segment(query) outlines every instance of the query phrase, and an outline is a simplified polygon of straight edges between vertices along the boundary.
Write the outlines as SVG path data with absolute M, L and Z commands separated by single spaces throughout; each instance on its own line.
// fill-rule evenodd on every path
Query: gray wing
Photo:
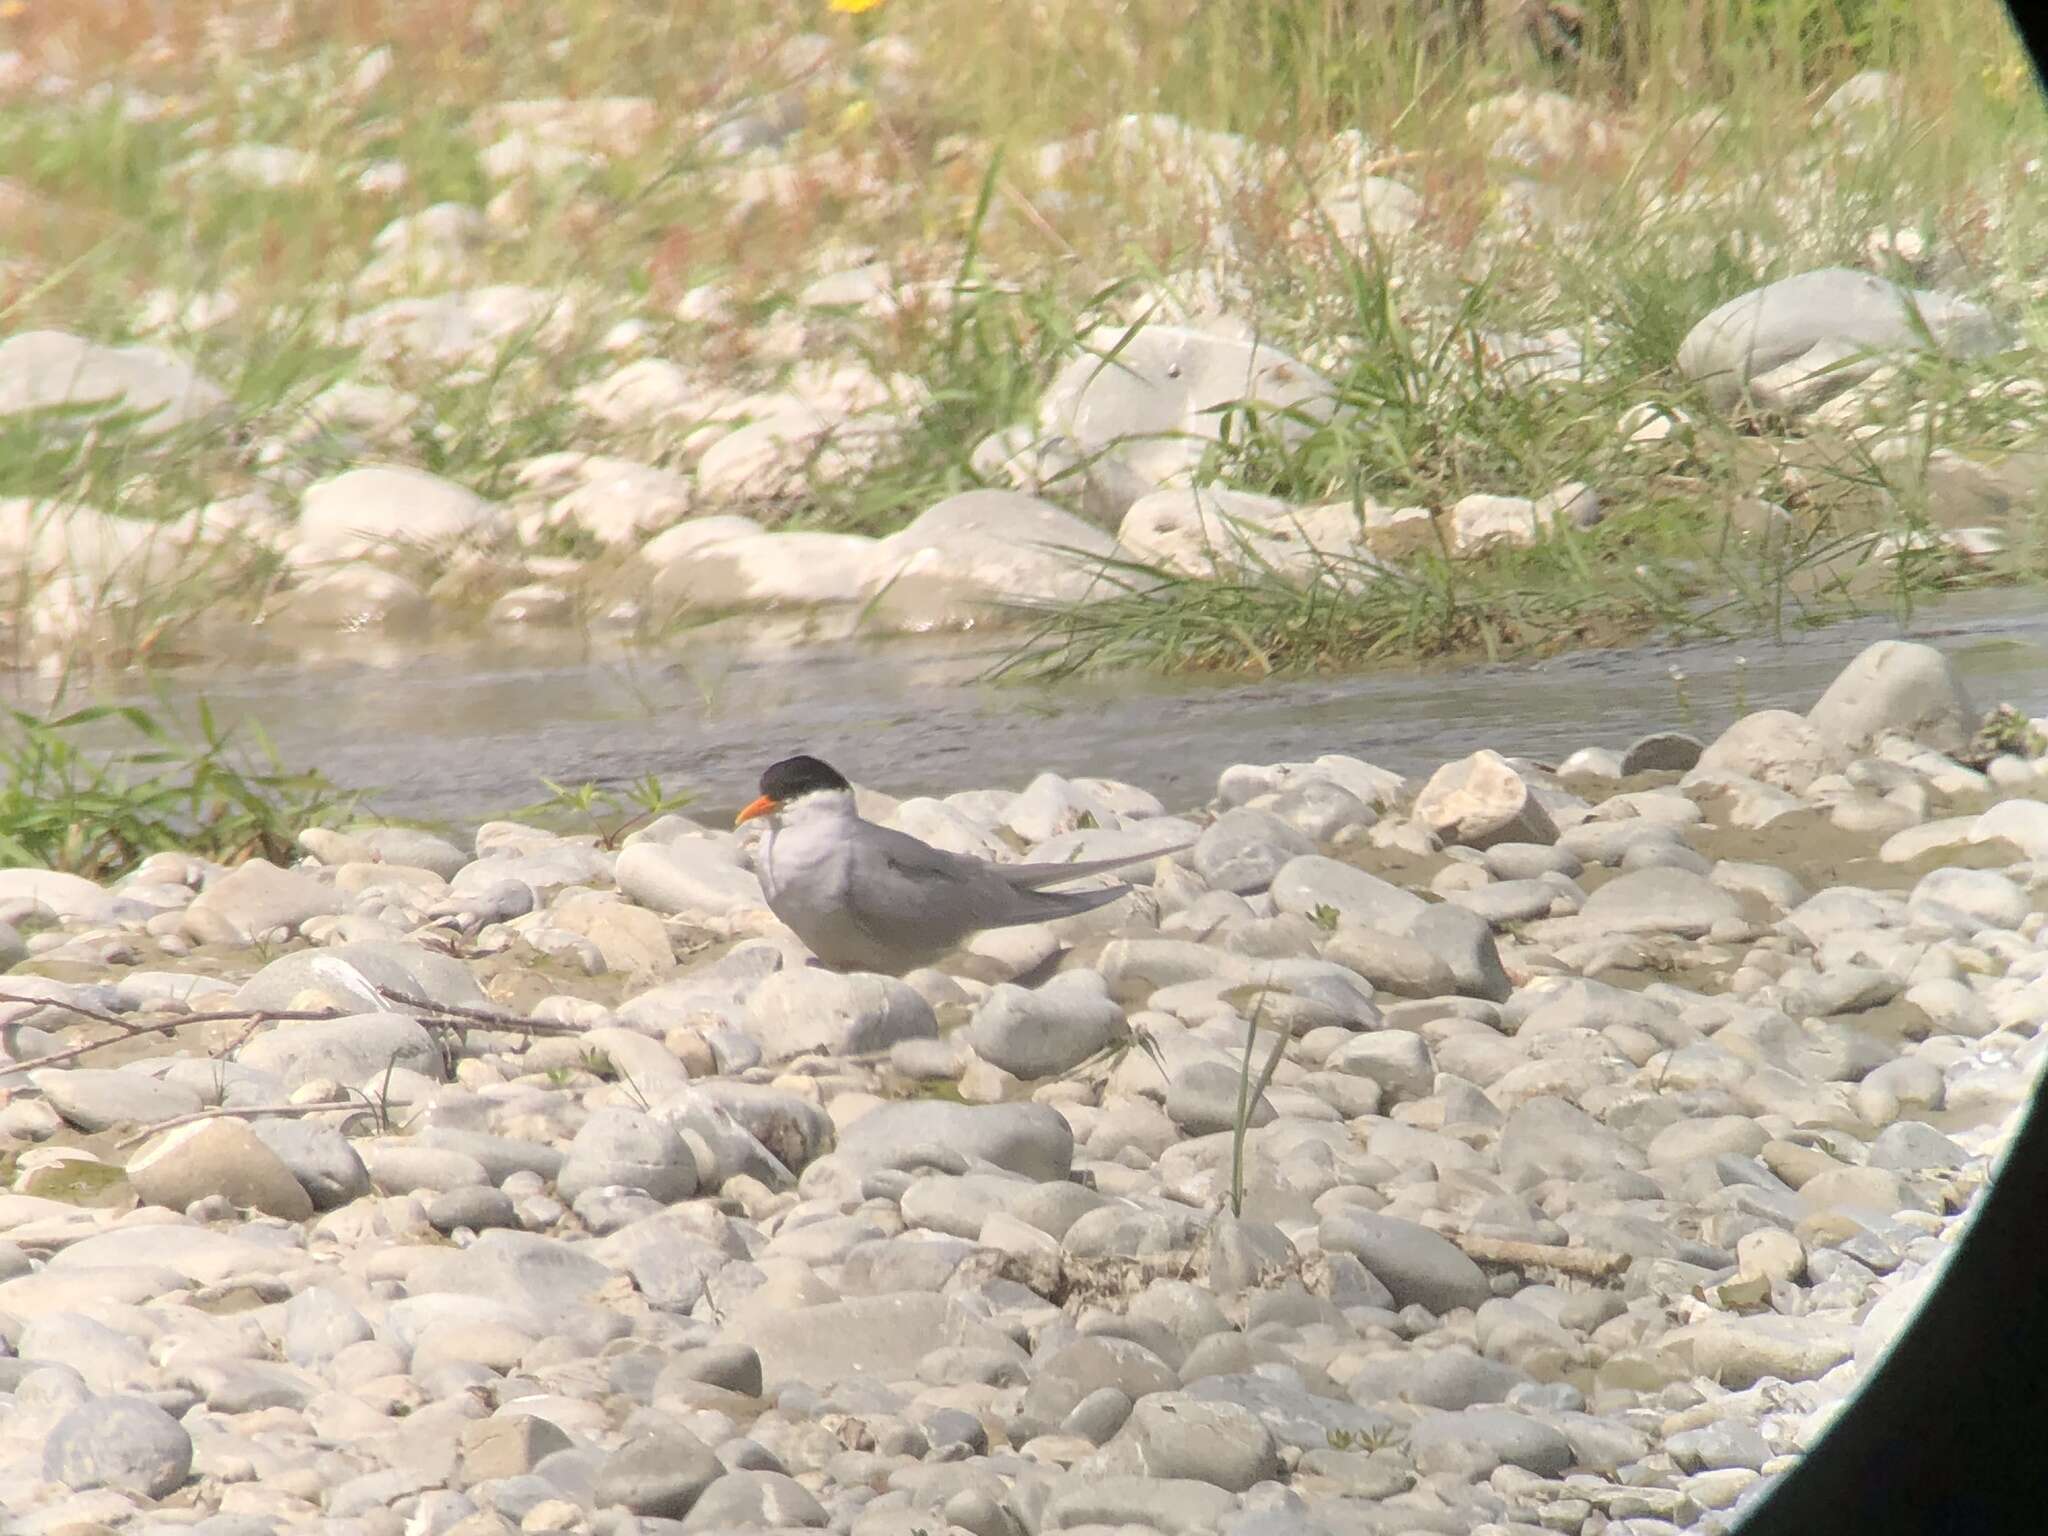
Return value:
M 850 853 L 847 905 L 857 924 L 877 941 L 897 948 L 948 947 L 977 930 L 1048 920 L 1105 905 L 1124 894 L 1123 887 L 1067 893 L 1046 893 L 1030 888 L 1134 862 L 1126 857 L 1103 864 L 1000 865 L 938 849 L 904 833 L 868 824 Z M 1014 883 L 1010 875 L 1018 870 L 1044 872 Z
M 887 852 L 890 859 L 921 876 L 980 884 L 993 879 L 1016 892 L 1109 872 L 1181 852 L 1193 846 L 1192 841 L 1091 861 L 1062 861 L 1031 863 L 996 863 L 936 848 L 906 833 L 865 822 L 863 843 Z
M 942 850 L 895 830 L 866 824 L 848 851 L 846 906 L 857 923 L 878 942 L 899 948 L 946 948 L 977 929 L 1023 920 L 1014 914 L 1016 893 L 992 875 L 994 867 L 980 860 Z
M 1004 867 L 981 859 L 940 849 L 904 832 L 863 821 L 851 848 L 865 869 L 885 863 L 921 886 L 962 888 L 987 882 L 992 872 Z
M 1192 841 L 1109 858 L 1087 861 L 989 865 L 1006 884 L 1014 888 L 1029 889 L 1116 870 L 1181 852 L 1193 846 Z

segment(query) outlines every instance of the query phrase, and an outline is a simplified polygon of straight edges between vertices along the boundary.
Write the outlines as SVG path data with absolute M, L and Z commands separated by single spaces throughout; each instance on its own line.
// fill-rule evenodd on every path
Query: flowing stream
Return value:
M 988 635 L 801 645 L 757 631 L 687 636 L 660 650 L 604 648 L 561 633 L 445 645 L 350 636 L 348 650 L 277 663 L 215 662 L 104 684 L 93 696 L 150 703 L 187 716 L 202 697 L 225 722 L 259 722 L 289 765 L 319 768 L 339 784 L 373 791 L 376 808 L 393 815 L 468 823 L 543 798 L 542 782 L 622 784 L 653 773 L 670 789 L 693 789 L 705 814 L 725 813 L 747 800 L 762 765 L 800 749 L 828 758 L 857 780 L 899 795 L 1023 783 L 1039 770 L 1118 777 L 1149 787 L 1175 808 L 1207 800 L 1224 765 L 1346 752 L 1410 774 L 1484 746 L 1552 761 L 1583 745 L 1621 746 L 1650 729 L 1683 728 L 1708 739 L 1746 709 L 1808 707 L 1844 663 L 1871 641 L 1895 635 L 1930 641 L 1949 653 L 1980 708 L 2006 700 L 2033 714 L 2048 712 L 2048 606 L 2037 592 L 1979 592 L 1920 609 L 1904 626 L 1889 617 L 1848 622 L 1786 638 L 1583 652 L 1540 663 L 1414 667 L 1344 677 L 1259 680 L 1122 676 L 1042 686 L 979 681 L 1008 642 Z M 33 685 L 16 685 L 16 698 L 40 704 Z

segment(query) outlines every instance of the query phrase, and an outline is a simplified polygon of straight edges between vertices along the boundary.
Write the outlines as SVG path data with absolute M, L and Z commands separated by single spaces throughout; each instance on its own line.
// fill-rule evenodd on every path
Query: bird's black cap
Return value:
M 797 755 L 779 761 L 769 766 L 760 777 L 759 785 L 762 796 L 780 803 L 787 803 L 813 792 L 851 790 L 851 784 L 842 774 L 818 758 L 806 755 Z

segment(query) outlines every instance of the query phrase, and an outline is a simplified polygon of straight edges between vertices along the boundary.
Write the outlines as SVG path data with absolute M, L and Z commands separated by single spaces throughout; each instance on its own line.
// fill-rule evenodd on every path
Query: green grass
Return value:
M 1907 612 L 1919 600 L 1965 580 L 2036 581 L 2048 573 L 2048 527 L 2038 507 L 2013 519 L 2009 548 L 1983 568 L 1909 544 L 1930 530 L 1928 495 L 1912 464 L 1877 463 L 1862 447 L 1811 434 L 1803 490 L 1762 487 L 1798 504 L 1788 530 L 1768 539 L 1740 528 L 1728 509 L 1758 488 L 1743 449 L 1758 442 L 1752 423 L 1721 419 L 1672 367 L 1678 315 L 1694 316 L 1780 273 L 1724 261 L 1697 274 L 1689 287 L 1671 273 L 1669 242 L 1651 234 L 1628 257 L 1634 275 L 1613 286 L 1624 306 L 1600 318 L 1609 339 L 1586 347 L 1585 371 L 1530 384 L 1503 377 L 1488 341 L 1515 312 L 1497 301 L 1511 280 L 1488 272 L 1465 285 L 1455 304 L 1424 329 L 1403 318 L 1384 268 L 1343 262 L 1346 310 L 1325 310 L 1322 341 L 1340 408 L 1291 438 L 1249 415 L 1230 421 L 1202 469 L 1211 482 L 1269 493 L 1292 503 L 1448 507 L 1469 493 L 1538 493 L 1578 480 L 1599 490 L 1604 520 L 1588 530 L 1559 525 L 1529 548 L 1499 547 L 1475 556 L 1453 551 L 1442 519 L 1433 545 L 1397 559 L 1321 553 L 1305 569 L 1280 569 L 1245 529 L 1234 529 L 1200 575 L 1128 558 L 1095 562 L 1114 597 L 1043 614 L 999 672 L 1046 678 L 1125 666 L 1194 670 L 1322 670 L 1418 656 L 1477 654 L 1491 659 L 1660 634 L 1677 638 L 1786 633 L 1878 607 Z M 2010 358 L 1957 363 L 1930 356 L 1906 366 L 1928 440 L 1998 446 L 2040 433 L 2038 416 L 2015 432 L 2009 403 L 1989 388 L 2010 374 Z M 1695 424 L 1678 441 L 1649 448 L 1626 443 L 1616 424 L 1633 402 L 1650 402 Z M 1873 559 L 1887 538 L 1910 541 L 1894 559 Z M 1563 310 L 1534 316 L 1530 331 L 1568 318 Z
M 625 786 L 606 786 L 591 782 L 567 786 L 542 778 L 547 798 L 506 813 L 506 819 L 536 823 L 569 833 L 593 835 L 601 848 L 616 849 L 630 833 L 665 814 L 684 808 L 697 797 L 691 790 L 669 791 L 657 776 L 648 775 Z
M 52 717 L 10 708 L 0 722 L 0 765 L 6 785 L 0 792 L 0 864 L 61 869 L 103 881 L 123 874 L 154 852 L 180 850 L 229 863 L 256 856 L 287 862 L 299 830 L 346 815 L 356 802 L 314 774 L 288 770 L 261 739 L 248 751 L 217 725 L 202 702 L 195 735 L 185 736 L 139 707 L 87 707 Z
M 2037 757 L 2048 753 L 2048 736 L 2035 729 L 2026 715 L 2008 703 L 2001 703 L 1990 710 L 1974 735 L 1969 749 L 1969 760 L 1981 763 L 2001 754 L 2010 753 L 2025 757 Z
M 1341 409 L 1287 439 L 1235 413 L 1202 472 L 1216 482 L 1307 504 L 1370 499 L 1439 510 L 1475 492 L 1533 495 L 1583 479 L 1601 494 L 1607 522 L 1530 550 L 1457 559 L 1422 551 L 1385 574 L 1333 560 L 1314 583 L 1245 567 L 1206 582 L 1118 565 L 1125 596 L 1089 614 L 1056 615 L 1032 632 L 1030 665 L 1345 666 L 1411 654 L 1504 653 L 1626 638 L 1650 631 L 1786 629 L 1856 607 L 1916 601 L 1956 580 L 2038 581 L 2048 564 L 2039 509 L 2013 509 L 2005 551 L 1974 570 L 1946 559 L 1897 561 L 1880 579 L 1847 568 L 1871 537 L 1913 537 L 1943 518 L 1910 466 L 1874 461 L 1813 422 L 1730 416 L 1705 408 L 1674 367 L 1690 327 L 1726 299 L 1778 277 L 1839 262 L 1963 292 L 1991 305 L 2033 347 L 2048 341 L 2048 293 L 2035 275 L 2042 178 L 2029 165 L 2048 125 L 2002 11 L 1992 0 L 1590 0 L 1578 22 L 1475 25 L 1470 7 L 1408 0 L 890 0 L 858 19 L 807 0 L 300 0 L 273 39 L 254 20 L 273 6 L 199 7 L 145 36 L 141 7 L 120 23 L 86 24 L 77 8 L 33 5 L 4 37 L 31 58 L 63 59 L 76 89 L 0 101 L 0 332 L 58 326 L 109 341 L 136 340 L 144 305 L 222 293 L 233 312 L 194 333 L 148 337 L 187 356 L 230 398 L 219 427 L 152 438 L 102 422 L 95 431 L 0 421 L 0 493 L 82 503 L 117 518 L 171 523 L 211 500 L 259 491 L 289 514 L 305 484 L 367 458 L 390 458 L 510 498 L 521 460 L 561 450 L 613 453 L 687 471 L 709 438 L 678 429 L 613 433 L 572 402 L 623 360 L 600 344 L 619 321 L 645 328 L 642 352 L 676 361 L 718 401 L 776 389 L 798 364 L 911 379 L 925 400 L 855 473 L 821 451 L 797 478 L 794 494 L 699 509 L 745 512 L 771 525 L 882 534 L 981 482 L 974 447 L 1033 416 L 1077 336 L 1140 313 L 1140 287 L 1214 284 L 1265 338 L 1325 372 Z M 573 302 L 573 323 L 541 323 L 456 363 L 380 357 L 343 333 L 390 295 L 354 287 L 390 219 L 451 201 L 489 213 L 489 234 L 443 285 L 516 284 Z M 91 623 L 52 623 L 46 569 L 0 589 L 18 660 L 137 662 L 179 655 L 200 619 L 255 616 L 291 576 L 274 556 L 244 547 L 195 552 L 139 589 L 99 573 L 83 582 Z M 1868 419 L 1985 461 L 2048 448 L 2042 399 L 1998 400 L 2021 359 L 1917 362 Z M 643 95 L 658 105 L 651 132 L 587 169 L 522 188 L 491 181 L 482 112 L 496 102 Z M 1360 134 L 1376 170 L 1412 187 L 1426 219 L 1412 242 L 1345 251 L 1307 216 L 1335 134 Z M 1221 196 L 1142 157 L 1074 155 L 1052 175 L 1039 163 L 1046 145 L 1108 130 L 1129 113 L 1245 136 L 1246 161 Z M 1612 140 L 1532 169 L 1498 155 L 1470 112 L 1509 91 L 1560 91 Z M 398 388 L 418 398 L 415 429 L 395 442 L 338 442 L 298 431 L 309 402 L 345 380 Z M 805 308 L 797 296 L 819 276 L 879 259 L 902 279 L 956 285 L 960 297 L 880 315 Z M 757 163 L 718 161 L 709 133 L 748 113 L 801 116 L 802 129 L 765 163 L 794 171 L 798 194 L 741 208 Z M 1827 93 L 1865 68 L 1898 73 L 1906 110 L 1853 151 L 1813 120 Z M 1536 385 L 1505 377 L 1485 359 L 1499 338 L 1567 332 L 1584 348 L 1585 375 Z M 234 145 L 273 144 L 307 153 L 301 183 L 260 188 L 193 164 Z M 480 600 L 530 579 L 526 561 L 591 553 L 554 532 L 529 545 L 507 534 L 465 593 Z M 1761 552 L 1730 538 L 1725 511 L 1761 494 L 1798 520 L 1788 541 Z M 1641 402 L 1686 415 L 1693 429 L 1655 450 L 1614 429 Z M 727 298 L 733 320 L 677 319 L 681 296 L 704 285 Z M 1931 253 L 1924 268 L 1883 255 L 1871 243 L 1904 228 Z M 1550 212 L 1527 229 L 1503 213 L 1528 182 Z M 363 184 L 366 169 L 397 162 L 406 182 L 396 192 Z M 826 62 L 793 80 L 788 64 L 818 36 Z M 367 48 L 389 45 L 381 80 L 358 83 Z M 210 48 L 197 9 L 240 35 Z M 1046 493 L 1079 509 L 1077 482 Z
M 459 837 L 461 830 L 440 822 L 391 817 L 380 812 L 376 785 L 337 787 L 318 773 L 287 765 L 254 721 L 223 728 L 203 695 L 191 706 L 94 705 L 64 708 L 73 679 L 61 677 L 46 708 L 0 707 L 0 867 L 49 867 L 107 880 L 123 875 L 153 852 L 176 849 L 231 863 L 257 855 L 283 864 L 298 859 L 297 835 L 310 826 L 411 825 Z M 541 799 L 491 813 L 569 835 L 585 835 L 614 850 L 645 825 L 694 802 L 698 794 L 647 774 L 631 781 L 564 784 L 540 778 Z
M 1233 568 L 1210 578 L 1190 576 L 1154 565 L 1117 561 L 1104 569 L 1117 595 L 1043 616 L 996 673 L 1044 679 L 1118 667 L 1263 673 L 1338 669 L 1418 657 L 1476 654 L 1493 660 L 1570 648 L 1610 645 L 1653 632 L 1692 639 L 1768 632 L 1778 637 L 1860 611 L 1890 596 L 1853 580 L 1836 561 L 1858 561 L 1876 535 L 1851 536 L 1748 555 L 1715 546 L 1689 512 L 1671 508 L 1470 562 L 1424 552 L 1399 569 L 1333 553 L 1319 558 L 1310 580 L 1278 569 L 1247 547 Z M 1906 595 L 1929 590 L 1940 576 L 1932 570 L 1918 576 Z
M 258 728 L 245 739 L 219 725 L 203 698 L 189 732 L 141 706 L 98 705 L 53 714 L 8 707 L 0 716 L 0 867 L 50 867 L 105 881 L 125 874 L 154 852 L 178 850 L 230 864 L 254 856 L 285 864 L 295 857 L 296 838 L 306 827 L 342 825 L 366 810 L 369 794 L 338 789 L 318 773 L 287 767 Z M 652 775 L 622 786 L 562 785 L 543 779 L 547 799 L 504 813 L 509 818 L 596 837 L 601 847 L 617 848 L 634 829 L 693 802 L 693 792 L 670 790 Z

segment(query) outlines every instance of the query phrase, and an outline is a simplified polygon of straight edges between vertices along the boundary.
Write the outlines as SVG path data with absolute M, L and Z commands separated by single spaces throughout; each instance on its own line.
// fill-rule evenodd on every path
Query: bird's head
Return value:
M 852 786 L 842 774 L 817 757 L 798 755 L 773 763 L 762 774 L 759 781 L 760 795 L 739 812 L 735 827 L 759 817 L 774 815 L 813 796 L 827 795 L 851 797 Z

